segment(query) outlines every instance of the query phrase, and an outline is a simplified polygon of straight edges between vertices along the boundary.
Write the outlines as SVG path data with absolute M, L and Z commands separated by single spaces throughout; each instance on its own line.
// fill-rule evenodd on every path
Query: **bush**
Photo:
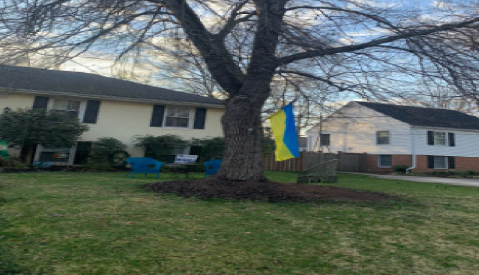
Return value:
M 8 165 L 8 163 L 7 159 L 1 156 L 0 157 L 0 167 L 4 167 Z
M 475 175 L 477 173 L 473 171 L 468 170 L 470 171 L 455 171 L 455 175 L 457 176 L 466 177 L 471 177 Z
M 183 148 L 189 145 L 190 143 L 179 136 L 175 135 L 167 135 L 157 136 L 147 135 L 145 136 L 135 136 L 134 138 L 135 146 L 144 148 L 145 152 L 145 157 L 149 157 L 163 162 L 173 162 L 175 154 L 173 149 Z
M 22 163 L 18 163 L 12 166 L 13 169 L 24 170 L 29 168 L 28 166 Z
M 433 176 L 444 177 L 454 176 L 455 174 L 455 172 L 453 171 L 435 171 L 431 172 L 432 177 Z
M 119 140 L 115 138 L 109 137 L 101 138 L 94 142 L 91 151 L 91 157 L 94 162 L 101 163 L 101 162 L 105 163 L 109 163 L 113 166 L 118 167 L 125 167 L 126 163 L 126 160 L 130 155 L 124 150 L 128 147 Z
M 467 170 L 469 171 L 465 171 L 465 174 L 469 176 L 473 176 L 476 175 L 476 172 L 471 170 Z
M 408 168 L 410 167 L 406 165 L 394 165 L 393 168 L 396 173 L 400 173 L 402 174 L 406 173 Z
M 24 165 L 26 169 L 26 167 L 23 163 L 19 157 L 9 157 L 9 161 L 8 159 L 6 166 L 11 167 L 13 167 L 23 165 Z M 23 167 L 22 169 L 24 169 Z

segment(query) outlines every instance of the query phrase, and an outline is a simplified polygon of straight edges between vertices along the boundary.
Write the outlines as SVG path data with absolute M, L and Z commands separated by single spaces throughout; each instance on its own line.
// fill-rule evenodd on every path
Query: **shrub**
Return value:
M 467 174 L 465 175 L 472 176 L 476 175 L 476 172 L 471 170 L 469 170 L 464 172 Z
M 0 157 L 0 167 L 3 167 L 8 165 L 8 163 L 7 159 L 1 156 Z
M 23 164 L 23 163 L 19 157 L 9 157 L 8 161 L 6 165 L 7 166 L 9 167 L 13 167 Z
M 473 171 L 468 170 L 470 171 L 456 171 L 454 172 L 456 176 L 467 177 L 471 177 L 475 175 L 477 173 Z
M 190 143 L 179 136 L 175 135 L 167 135 L 157 136 L 148 135 L 144 136 L 135 136 L 134 138 L 135 146 L 144 148 L 145 152 L 145 157 L 149 157 L 163 162 L 173 162 L 175 154 L 174 150 L 179 148 L 183 148 L 189 145 Z
M 28 169 L 29 167 L 26 165 L 22 163 L 18 163 L 14 165 L 13 164 L 12 168 L 20 170 Z
M 130 155 L 124 150 L 128 147 L 118 139 L 111 137 L 100 138 L 94 142 L 91 151 L 91 157 L 93 161 L 98 163 L 100 162 L 109 163 L 113 166 L 118 167 L 124 167 L 126 164 L 126 160 Z
M 444 177 L 452 176 L 455 175 L 455 172 L 453 171 L 435 171 L 431 172 L 432 177 L 433 176 Z
M 404 165 L 394 165 L 393 168 L 396 173 L 400 173 L 402 174 L 406 173 L 406 172 L 409 167 L 410 166 Z

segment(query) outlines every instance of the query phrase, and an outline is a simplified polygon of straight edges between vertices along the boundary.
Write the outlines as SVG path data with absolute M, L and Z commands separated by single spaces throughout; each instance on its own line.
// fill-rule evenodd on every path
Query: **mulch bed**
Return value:
M 194 197 L 202 199 L 212 199 L 217 198 L 235 200 L 246 200 L 289 203 L 287 202 L 309 202 L 321 200 L 347 200 L 370 201 L 398 200 L 398 198 L 387 194 L 356 190 L 347 188 L 304 184 L 292 184 L 267 181 L 246 181 L 236 182 L 212 178 L 206 179 L 196 179 L 172 181 L 153 183 L 144 186 L 149 190 L 160 193 L 170 193 L 185 197 Z

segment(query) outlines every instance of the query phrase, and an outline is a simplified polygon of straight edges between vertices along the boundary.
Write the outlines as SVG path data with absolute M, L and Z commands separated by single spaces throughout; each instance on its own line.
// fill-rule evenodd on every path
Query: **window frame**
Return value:
M 50 97 L 51 100 L 48 101 L 47 110 L 51 111 L 54 110 L 62 111 L 63 110 L 54 109 L 55 102 L 58 100 L 69 101 L 74 101 L 79 102 L 79 106 L 78 115 L 77 117 L 81 123 L 83 120 L 86 108 L 86 102 L 87 101 L 78 99 L 65 97 Z
M 448 166 L 449 166 L 448 163 L 448 157 L 446 156 L 433 156 L 434 161 L 433 164 L 434 162 L 434 167 L 431 169 L 449 169 Z M 443 159 L 444 163 L 444 167 L 436 167 L 436 159 L 440 159 L 439 158 Z
M 194 121 L 195 109 L 193 108 L 182 106 L 165 106 L 165 107 L 162 124 L 164 128 L 177 129 L 193 129 L 194 123 Z M 179 108 L 188 109 L 188 124 L 186 127 L 172 126 L 167 126 L 166 122 L 167 122 L 168 115 L 168 111 L 169 109 L 173 109 L 175 108 Z
M 390 145 L 391 143 L 390 138 L 391 134 L 390 136 L 390 131 L 388 130 L 383 130 L 381 131 L 376 131 L 376 144 L 379 145 Z M 387 138 L 387 143 L 380 143 L 380 139 L 382 138 L 383 139 Z M 387 137 L 380 137 L 380 133 L 387 133 Z
M 378 167 L 381 168 L 391 168 L 392 166 L 392 155 L 378 155 Z M 383 166 L 382 163 L 382 157 L 384 157 L 385 156 L 389 156 L 390 158 L 390 165 L 388 166 Z
M 327 134 L 321 133 L 320 136 L 320 145 L 321 147 L 325 146 L 327 147 L 331 145 L 331 134 Z M 326 140 L 327 142 L 327 143 L 325 142 Z M 324 139 L 322 138 L 325 137 Z
M 433 146 L 447 146 L 448 144 L 448 136 L 447 132 L 445 132 L 433 131 Z M 444 144 L 437 143 L 438 140 L 443 140 Z M 439 138 L 436 136 L 441 135 L 445 136 L 443 138 Z

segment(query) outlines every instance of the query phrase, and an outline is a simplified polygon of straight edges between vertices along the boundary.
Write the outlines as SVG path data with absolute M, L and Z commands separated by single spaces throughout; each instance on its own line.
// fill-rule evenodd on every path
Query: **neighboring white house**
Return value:
M 349 102 L 322 122 L 322 132 L 320 136 L 318 125 L 307 131 L 308 141 L 308 150 L 318 151 L 322 147 L 323 151 L 335 153 L 339 151 L 349 153 L 367 153 L 367 161 L 366 166 L 368 171 L 390 171 L 394 165 L 406 165 L 414 171 L 427 172 L 439 170 L 479 171 L 479 118 L 456 111 L 449 110 L 364 102 Z
M 134 147 L 132 138 L 136 135 L 151 135 L 156 136 L 168 134 L 178 135 L 186 139 L 224 136 L 220 120 L 224 113 L 224 105 L 222 101 L 216 99 L 140 84 L 134 82 L 83 73 L 39 69 L 35 68 L 0 65 L 0 113 L 7 107 L 13 110 L 19 108 L 41 108 L 62 110 L 80 119 L 80 121 L 89 125 L 90 129 L 82 135 L 77 147 L 83 147 L 90 142 L 103 137 L 113 137 L 120 140 L 128 146 L 127 151 L 133 156 L 144 156 L 143 148 Z M 36 154 L 36 160 L 52 160 L 50 155 L 63 152 L 68 164 L 73 164 L 75 160 L 75 148 L 68 148 L 44 149 L 40 147 Z M 176 153 L 189 153 L 187 147 Z M 11 150 L 12 155 L 20 152 Z

